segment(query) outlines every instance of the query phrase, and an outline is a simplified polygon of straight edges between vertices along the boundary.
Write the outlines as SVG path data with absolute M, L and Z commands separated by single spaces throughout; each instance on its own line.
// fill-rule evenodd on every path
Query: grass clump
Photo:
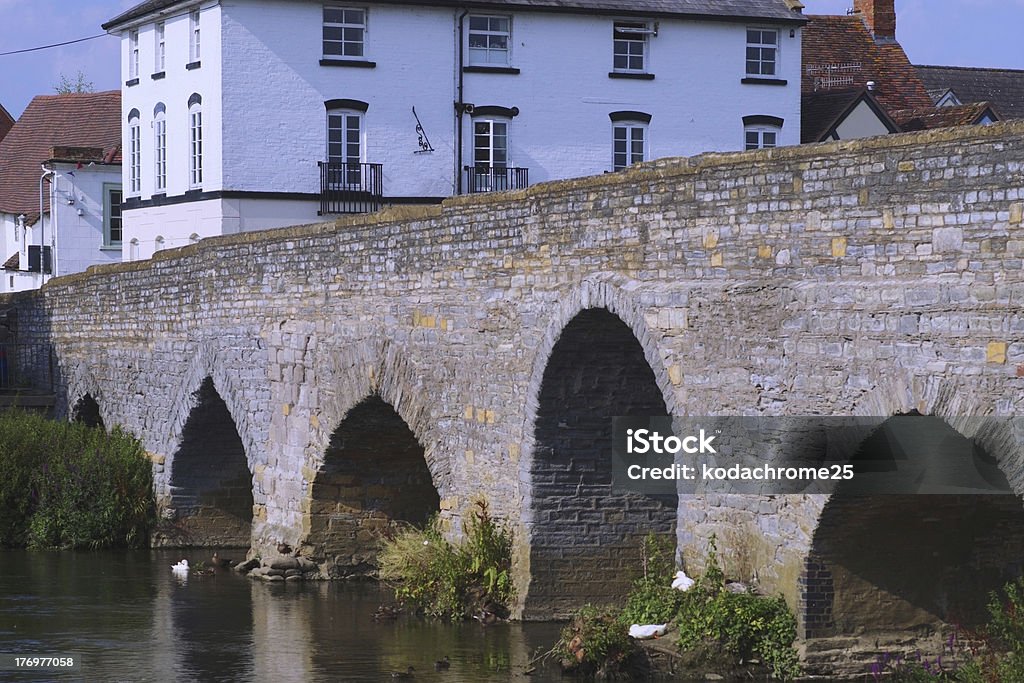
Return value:
M 81 424 L 49 420 L 34 412 L 11 410 L 0 413 L 0 546 L 9 547 L 54 548 L 62 549 L 144 545 L 154 519 L 151 465 L 139 441 L 117 428 L 111 434 Z
M 511 577 L 512 534 L 506 526 L 491 517 L 486 501 L 477 501 L 477 508 L 467 523 L 464 543 L 457 545 L 448 542 L 440 531 L 437 518 L 423 530 L 407 528 L 383 542 L 378 558 L 380 579 L 392 582 L 397 598 L 421 610 L 429 616 L 456 621 L 471 616 L 492 615 L 505 618 L 514 593 Z

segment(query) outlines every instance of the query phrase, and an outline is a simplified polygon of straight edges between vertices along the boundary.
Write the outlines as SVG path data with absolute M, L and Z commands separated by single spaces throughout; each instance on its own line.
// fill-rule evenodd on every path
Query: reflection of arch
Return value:
M 179 444 L 169 463 L 170 505 L 175 511 L 183 536 L 171 539 L 171 543 L 194 546 L 249 547 L 253 506 L 252 477 L 242 440 L 225 402 L 216 389 L 212 378 L 206 377 L 193 395 L 192 406 L 181 432 Z
M 971 625 L 985 620 L 986 595 L 1022 573 L 1024 550 L 1024 511 L 1017 497 L 1008 494 L 942 495 L 859 495 L 853 482 L 841 484 L 824 503 L 803 567 L 799 611 L 803 634 L 809 638 L 916 629 L 953 623 Z M 1017 457 L 1012 423 L 989 418 L 940 418 L 944 413 L 979 414 L 976 406 L 966 405 L 961 393 L 932 379 L 903 384 L 889 379 L 864 399 L 859 411 L 889 410 L 919 417 L 877 418 L 882 429 L 866 430 L 851 460 L 877 473 L 923 462 L 930 466 L 916 481 L 934 481 L 938 454 L 949 464 L 950 484 L 969 487 L 985 481 L 998 485 L 1002 475 L 992 464 L 996 459 L 1006 476 L 1013 476 Z M 980 446 L 988 449 L 992 458 L 977 452 Z M 966 477 L 963 473 L 977 467 L 978 474 Z
M 561 616 L 587 601 L 606 602 L 623 596 L 639 564 L 639 545 L 647 533 L 673 534 L 676 516 L 676 501 L 613 492 L 611 485 L 611 419 L 615 416 L 667 416 L 666 391 L 659 383 L 643 341 L 650 343 L 646 331 L 637 336 L 636 319 L 631 326 L 613 311 L 607 289 L 602 297 L 583 296 L 582 309 L 568 320 L 547 353 L 540 351 L 545 366 L 539 380 L 532 381 L 530 392 L 536 399 L 531 428 L 531 453 L 526 474 L 530 483 L 527 497 L 531 579 L 525 603 L 526 617 Z M 600 566 L 603 571 L 584 570 Z
M 439 510 L 440 499 L 425 460 L 424 449 L 406 423 L 391 406 L 376 394 L 361 401 L 349 411 L 333 433 L 323 459 L 311 485 L 309 528 L 306 544 L 313 547 L 312 557 L 328 564 L 328 573 L 340 575 L 372 571 L 380 538 L 402 522 L 422 526 Z
M 93 428 L 105 429 L 101 414 L 99 405 L 90 393 L 85 393 L 76 403 L 72 412 L 72 421 L 81 423 Z

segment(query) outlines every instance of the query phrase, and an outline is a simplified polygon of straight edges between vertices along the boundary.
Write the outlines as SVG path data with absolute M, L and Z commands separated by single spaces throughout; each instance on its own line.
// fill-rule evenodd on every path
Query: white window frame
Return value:
M 650 22 L 642 21 L 621 20 L 613 22 L 613 72 L 622 73 L 648 73 L 650 68 L 650 44 L 649 37 L 652 33 Z M 635 50 L 639 45 L 639 55 Z M 639 59 L 639 66 L 635 63 Z
M 188 111 L 189 135 L 189 173 L 188 182 L 189 189 L 201 189 L 203 184 L 203 131 L 202 108 L 201 101 L 191 104 Z
M 494 189 L 506 189 L 509 169 L 514 167 L 511 156 L 512 119 L 501 116 L 481 116 L 472 119 L 472 133 L 470 138 L 472 161 L 471 169 L 475 171 L 470 173 L 468 182 L 475 185 L 470 192 L 485 192 Z M 502 176 L 502 181 L 495 181 L 496 171 Z M 479 144 L 481 137 L 486 138 L 486 144 L 482 146 Z M 480 132 L 479 126 L 487 128 L 484 132 Z M 499 140 L 503 141 L 503 146 L 495 143 Z M 480 169 L 485 172 L 481 173 L 475 169 Z
M 649 145 L 649 123 L 639 120 L 621 120 L 612 122 L 612 171 L 618 171 L 623 170 L 633 165 L 647 160 Z M 641 148 L 638 155 L 635 148 L 637 133 L 639 133 Z
M 473 66 L 511 66 L 512 32 L 512 17 L 508 15 L 484 14 L 472 14 L 467 17 L 468 21 L 467 41 L 468 65 Z M 473 28 L 474 20 L 487 22 L 486 28 Z M 496 22 L 504 22 L 505 29 L 492 26 Z M 503 37 L 505 47 L 493 47 L 491 43 L 500 45 Z M 474 47 L 474 42 L 480 42 L 481 38 L 484 44 Z
M 129 31 L 129 49 L 128 62 L 129 80 L 136 79 L 139 77 L 140 58 L 139 55 L 139 33 L 138 29 L 133 29 Z
M 473 147 L 473 167 L 502 168 L 508 168 L 513 166 L 510 159 L 510 147 L 509 143 L 511 127 L 511 119 L 498 117 L 481 117 L 472 119 L 473 131 L 472 141 Z M 487 139 L 487 144 L 485 148 L 478 145 L 478 128 L 482 123 L 488 130 L 483 134 Z M 486 150 L 486 162 L 482 163 L 477 153 L 482 150 Z M 503 149 L 495 144 L 496 139 L 504 139 Z M 499 151 L 504 155 L 504 161 L 495 161 Z M 497 127 L 502 129 L 501 134 L 496 134 Z
M 747 76 L 758 78 L 779 78 L 778 74 L 780 59 L 780 42 L 781 32 L 776 28 L 751 26 L 746 28 L 745 55 L 745 72 Z M 764 36 L 769 33 L 774 35 L 774 43 L 764 42 Z M 769 50 L 771 54 L 771 58 L 765 58 Z M 771 65 L 770 70 L 766 70 L 766 65 Z M 751 35 L 755 33 L 759 34 L 757 36 Z
M 322 21 L 322 55 L 324 59 L 361 61 L 366 59 L 366 42 L 368 18 L 368 12 L 367 8 L 327 4 L 323 6 Z M 342 12 L 341 21 L 328 21 L 328 12 Z M 327 30 L 341 30 L 341 39 L 327 38 Z M 331 52 L 327 50 L 328 44 L 341 46 L 338 52 Z M 358 50 L 352 48 L 349 55 L 349 45 L 358 46 Z M 354 36 L 348 32 L 358 32 L 358 40 Z M 361 20 L 357 21 L 356 12 Z
M 189 46 L 189 59 L 190 63 L 200 62 L 201 58 L 201 17 L 199 8 L 194 8 L 189 11 L 189 27 L 190 31 Z
M 326 122 L 326 159 L 329 164 L 347 164 L 343 171 L 328 181 L 333 185 L 340 185 L 360 184 L 362 165 L 365 161 L 365 113 L 354 109 L 343 108 L 327 109 Z M 332 140 L 332 131 L 339 131 L 338 140 Z M 350 134 L 355 129 L 355 140 L 351 139 Z M 337 127 L 332 124 L 336 122 L 341 124 Z M 355 123 L 355 128 L 350 127 Z
M 137 196 L 141 194 L 141 133 L 140 116 L 138 112 L 134 110 L 129 114 L 128 126 L 129 130 L 128 163 L 129 181 L 128 196 Z
M 154 73 L 164 72 L 166 65 L 166 26 L 164 21 L 155 23 L 154 36 L 155 47 L 154 64 Z
M 777 126 L 762 124 L 746 125 L 744 128 L 744 149 L 748 151 L 758 149 L 774 148 L 778 146 L 781 129 Z M 756 139 L 752 141 L 750 136 L 756 136 Z M 770 136 L 770 142 L 768 142 L 768 136 Z
M 166 115 L 165 110 L 160 109 L 155 113 L 153 122 L 154 136 L 154 192 L 159 193 L 166 192 L 167 180 L 167 156 Z
M 103 199 L 104 203 L 103 210 L 103 248 L 121 248 L 123 240 L 123 218 L 120 205 L 123 198 L 122 186 L 118 183 L 103 183 Z M 116 217 L 121 239 L 113 240 L 113 225 L 115 217 L 115 204 L 116 206 Z M 121 196 L 121 201 L 114 202 L 114 192 Z

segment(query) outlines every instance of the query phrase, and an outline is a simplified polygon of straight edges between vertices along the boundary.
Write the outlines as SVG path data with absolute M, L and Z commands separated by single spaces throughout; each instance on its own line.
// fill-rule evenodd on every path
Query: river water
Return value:
M 209 556 L 203 551 L 59 552 L 0 551 L 0 654 L 56 655 L 73 652 L 81 661 L 78 671 L 57 673 L 0 671 L 1 681 L 328 681 L 363 682 L 395 680 L 390 673 L 415 667 L 414 680 L 459 683 L 499 681 L 563 681 L 555 664 L 542 665 L 530 676 L 523 674 L 533 656 L 550 648 L 559 631 L 559 624 L 498 624 L 483 629 L 475 622 L 451 625 L 404 616 L 393 622 L 379 623 L 371 617 L 379 605 L 392 602 L 388 589 L 371 583 L 313 582 L 294 584 L 264 583 L 225 570 L 212 576 L 191 576 L 184 583 L 173 576 L 169 567 L 184 556 L 194 565 Z M 451 669 L 435 672 L 434 662 L 448 655 Z

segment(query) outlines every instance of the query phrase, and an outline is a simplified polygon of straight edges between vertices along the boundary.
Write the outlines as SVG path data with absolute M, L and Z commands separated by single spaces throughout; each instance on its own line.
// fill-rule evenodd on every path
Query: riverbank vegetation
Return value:
M 988 605 L 990 620 L 988 625 L 976 632 L 951 633 L 941 654 L 929 656 L 917 652 L 909 656 L 888 654 L 880 656 L 869 671 L 874 681 L 890 681 L 894 683 L 925 683 L 943 681 L 962 683 L 1011 683 L 1024 681 L 1024 576 L 1005 585 L 1001 593 L 992 593 Z
M 491 516 L 486 502 L 481 500 L 466 523 L 464 541 L 457 545 L 446 540 L 436 518 L 424 529 L 406 528 L 383 542 L 378 556 L 379 577 L 392 585 L 398 599 L 430 616 L 455 621 L 471 617 L 487 620 L 508 617 L 508 609 L 514 594 L 511 578 L 512 533 L 505 525 Z
M 650 665 L 638 643 L 628 636 L 630 624 L 666 624 L 667 635 L 661 641 L 673 640 L 674 667 L 691 672 L 770 675 L 780 680 L 791 680 L 800 674 L 798 656 L 793 644 L 796 637 L 796 620 L 782 599 L 758 595 L 745 588 L 737 589 L 735 584 L 727 585 L 718 561 L 714 540 L 709 544 L 704 573 L 686 592 L 671 587 L 675 567 L 670 548 L 651 535 L 645 542 L 643 553 L 643 573 L 635 582 L 623 608 L 584 606 L 563 631 L 554 651 L 565 669 L 579 674 L 628 677 L 645 674 Z
M 138 440 L 117 428 L 111 433 L 81 424 L 47 419 L 34 411 L 11 410 L 0 413 L 0 546 L 62 549 L 144 545 L 154 519 L 151 464 Z

